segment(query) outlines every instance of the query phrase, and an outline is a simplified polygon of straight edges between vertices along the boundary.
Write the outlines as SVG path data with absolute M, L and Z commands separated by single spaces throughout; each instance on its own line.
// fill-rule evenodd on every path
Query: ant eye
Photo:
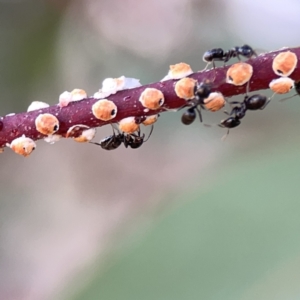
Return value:
M 141 94 L 139 98 L 139 100 L 143 106 L 149 109 L 154 110 L 158 109 L 163 105 L 164 101 L 164 97 L 163 93 L 159 90 L 155 88 L 146 88 Z
M 25 157 L 29 156 L 34 149 L 35 151 L 36 146 L 35 142 L 30 138 L 29 138 L 24 135 L 20 137 L 13 140 L 11 144 L 7 144 L 7 146 L 11 148 L 14 152 Z
M 191 78 L 187 77 L 185 78 L 183 78 L 176 82 L 174 89 L 177 96 L 178 97 L 187 100 L 193 99 L 197 90 L 197 81 Z
M 294 71 L 297 64 L 297 58 L 296 54 L 290 51 L 285 51 L 287 52 L 282 52 L 277 55 L 274 59 L 272 64 L 272 68 L 275 74 L 279 75 L 280 76 L 289 76 Z
M 116 116 L 117 112 L 117 107 L 113 101 L 106 99 L 101 99 L 93 104 L 92 109 L 93 114 L 96 118 L 101 120 L 103 121 L 107 121 L 112 119 Z
M 57 118 L 54 115 L 47 113 L 43 114 L 40 114 L 35 120 L 35 122 L 36 130 L 41 133 L 45 135 L 50 135 L 56 132 L 59 128 L 59 122 Z
M 248 82 L 252 76 L 253 72 L 253 67 L 249 64 L 242 62 L 238 62 L 240 63 L 233 64 L 227 71 L 226 78 L 226 82 L 230 84 L 232 84 L 236 86 L 241 86 Z
M 272 91 L 277 94 L 284 94 L 289 92 L 294 86 L 294 80 L 288 77 L 283 77 L 272 80 L 269 85 L 269 86 Z

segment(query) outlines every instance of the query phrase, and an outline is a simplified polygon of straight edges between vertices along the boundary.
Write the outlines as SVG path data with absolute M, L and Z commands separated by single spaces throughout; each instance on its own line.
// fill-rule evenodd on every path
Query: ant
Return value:
M 151 130 L 146 140 L 144 140 L 145 136 L 145 134 L 141 135 L 139 130 L 137 134 L 129 134 L 125 135 L 124 133 L 120 133 L 116 134 L 113 131 L 113 135 L 108 136 L 101 140 L 100 143 L 90 142 L 91 143 L 96 145 L 101 146 L 102 149 L 107 150 L 113 150 L 117 149 L 123 142 L 126 148 L 131 147 L 129 148 L 135 149 L 139 148 L 143 143 L 147 142 L 151 135 L 153 130 L 153 126 L 152 124 L 151 129 Z
M 240 56 L 243 56 L 247 58 L 250 58 L 254 56 L 257 56 L 256 52 L 248 45 L 244 44 L 246 45 L 233 47 L 233 48 L 226 51 L 220 48 L 217 48 L 206 51 L 203 56 L 203 61 L 208 63 L 205 69 L 204 70 L 206 69 L 208 65 L 212 62 L 213 63 L 213 67 L 215 70 L 215 61 L 223 61 L 225 66 L 225 63 L 229 61 L 231 58 L 236 57 L 240 60 Z
M 191 125 L 189 124 L 193 123 L 196 118 L 196 114 L 195 112 L 196 110 L 199 116 L 200 122 L 202 122 L 202 119 L 201 108 L 203 108 L 204 103 L 204 99 L 208 97 L 211 92 L 211 85 L 210 81 L 206 81 L 199 84 L 195 85 L 194 95 L 195 95 L 194 99 L 190 100 L 189 103 L 191 104 L 189 108 L 183 114 L 181 119 L 182 123 L 186 125 Z
M 293 97 L 298 95 L 299 97 L 300 95 L 300 81 L 298 81 L 294 83 L 294 87 L 296 92 L 297 93 L 292 96 L 282 99 L 278 100 L 281 102 L 282 102 L 289 99 L 293 98 Z
M 231 112 L 230 115 L 231 115 L 235 114 L 239 119 L 243 118 L 245 115 L 247 110 L 262 110 L 267 106 L 270 101 L 267 97 L 259 94 L 256 94 L 251 96 L 245 95 L 243 103 L 235 101 L 229 103 L 232 104 L 239 104 L 239 106 L 234 107 Z
M 229 130 L 236 127 L 240 125 L 241 121 L 240 121 L 246 114 L 247 110 L 262 110 L 267 106 L 270 101 L 270 99 L 265 96 L 257 94 L 254 95 L 250 96 L 246 95 L 243 102 L 239 102 L 235 101 L 229 103 L 232 104 L 238 104 L 238 106 L 235 106 L 229 114 L 226 112 L 224 112 L 231 116 L 230 117 L 222 121 L 221 122 L 218 126 L 228 129 L 227 134 L 222 138 L 225 139 L 229 133 Z

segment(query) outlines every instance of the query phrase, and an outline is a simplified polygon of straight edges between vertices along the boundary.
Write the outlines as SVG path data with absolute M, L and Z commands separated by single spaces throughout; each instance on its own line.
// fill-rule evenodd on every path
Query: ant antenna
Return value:
M 200 121 L 202 124 L 203 120 L 202 118 L 201 107 L 200 109 L 196 106 L 193 107 L 196 109 L 196 110 L 199 116 Z
M 294 97 L 298 95 L 299 94 L 295 94 L 291 96 L 286 98 L 280 99 L 279 102 L 283 102 Z M 271 98 L 276 94 L 275 92 L 274 94 Z
M 203 72 L 207 70 L 210 64 L 212 63 L 212 64 L 214 71 L 214 78 L 210 81 L 214 81 L 216 77 L 216 68 L 214 60 L 212 62 L 208 62 L 205 67 L 205 68 L 199 71 L 199 72 Z
M 154 127 L 154 125 L 151 125 L 151 129 L 149 134 L 147 138 L 144 142 L 147 142 L 151 135 L 153 131 Z

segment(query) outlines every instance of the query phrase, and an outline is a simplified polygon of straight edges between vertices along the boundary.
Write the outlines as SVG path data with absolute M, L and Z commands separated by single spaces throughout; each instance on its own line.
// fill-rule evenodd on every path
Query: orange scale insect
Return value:
M 29 156 L 32 152 L 32 151 L 36 149 L 36 145 L 34 141 L 30 138 L 29 138 L 24 135 L 20 137 L 15 139 L 10 143 L 12 144 L 7 144 L 7 146 L 11 148 L 14 152 L 25 157 Z
M 241 86 L 248 82 L 252 76 L 253 72 L 253 68 L 251 65 L 244 62 L 240 62 L 232 65 L 227 71 L 226 78 L 226 82 L 233 85 L 237 86 Z
M 116 105 L 113 101 L 106 99 L 101 99 L 93 104 L 92 109 L 93 114 L 96 118 L 101 120 L 104 121 L 108 121 L 116 117 L 117 113 L 117 109 L 118 110 Z
M 273 59 L 272 66 L 274 73 L 280 76 L 289 76 L 295 70 L 297 63 L 298 60 L 296 54 L 290 51 L 285 51 L 287 52 L 282 52 L 280 53 Z
M 185 77 L 187 78 L 183 78 L 176 82 L 174 89 L 177 96 L 178 97 L 186 100 L 190 100 L 194 98 L 195 98 L 195 93 L 197 89 L 197 80 L 192 79 L 194 78 Z
M 160 108 L 164 103 L 164 97 L 163 93 L 159 90 L 155 88 L 146 88 L 141 94 L 139 98 L 139 100 L 143 106 L 147 108 L 152 110 L 156 110 Z
M 218 92 L 213 92 L 209 94 L 209 97 L 204 99 L 203 102 L 203 106 L 208 110 L 214 112 L 218 111 L 224 107 L 226 103 L 226 101 L 222 93 Z
M 285 77 L 281 77 L 273 80 L 270 82 L 269 86 L 272 91 L 277 94 L 284 94 L 290 92 L 290 91 L 294 86 L 294 80 L 290 79 L 292 78 Z
M 152 125 L 158 120 L 159 114 L 157 114 L 155 115 L 147 116 L 145 120 L 141 123 L 146 126 Z
M 54 115 L 47 113 L 43 114 L 40 114 L 35 120 L 35 122 L 36 130 L 41 133 L 45 135 L 49 135 L 53 134 L 57 131 L 59 130 L 59 122 L 57 118 Z
M 131 134 L 137 131 L 139 131 L 140 126 L 136 122 L 136 118 L 134 117 L 128 117 L 123 119 L 117 124 L 119 125 L 119 129 L 123 132 L 129 134 Z

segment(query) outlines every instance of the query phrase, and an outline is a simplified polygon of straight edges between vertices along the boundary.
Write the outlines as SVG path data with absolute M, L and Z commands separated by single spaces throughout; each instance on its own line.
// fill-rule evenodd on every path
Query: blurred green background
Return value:
M 189 127 L 180 124 L 181 112 L 162 114 L 149 141 L 139 150 L 119 149 L 108 153 L 92 145 L 83 145 L 67 140 L 51 145 L 39 140 L 36 152 L 27 159 L 17 156 L 8 149 L 0 157 L 0 300 L 41 300 L 156 299 L 160 300 L 199 299 L 233 300 L 268 299 L 300 299 L 300 207 L 299 112 L 298 97 L 280 104 L 276 96 L 265 110 L 248 114 L 240 127 L 231 131 L 225 142 L 220 141 L 225 132 L 219 127 L 206 128 L 197 122 Z M 300 5 L 299 1 L 213 1 L 179 0 L 153 1 L 115 0 L 57 1 L 1 0 L 0 5 L 0 86 L 1 90 L 0 115 L 26 110 L 31 101 L 43 101 L 55 105 L 61 92 L 83 87 L 91 96 L 99 89 L 104 78 L 124 76 L 138 78 L 145 84 L 159 80 L 167 74 L 169 65 L 182 61 L 190 64 L 195 71 L 206 67 L 201 58 L 205 50 L 217 47 L 226 49 L 247 43 L 260 52 L 273 50 L 286 46 L 297 46 L 296 35 L 300 22 L 298 15 Z M 217 123 L 224 118 L 224 113 L 203 113 L 205 123 Z M 111 127 L 98 128 L 97 141 L 111 133 Z

